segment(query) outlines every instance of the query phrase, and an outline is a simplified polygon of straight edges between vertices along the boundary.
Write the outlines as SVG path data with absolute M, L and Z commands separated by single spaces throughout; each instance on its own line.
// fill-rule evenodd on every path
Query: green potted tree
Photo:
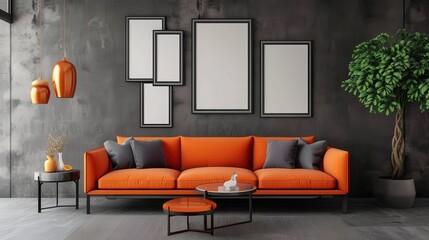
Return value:
M 404 161 L 405 157 L 404 146 L 404 109 L 408 103 L 418 102 L 422 111 L 429 109 L 429 36 L 423 33 L 415 32 L 410 32 L 404 29 L 400 29 L 394 35 L 383 33 L 368 41 L 361 43 L 355 47 L 349 67 L 349 79 L 343 81 L 341 86 L 348 92 L 358 97 L 359 101 L 372 113 L 382 113 L 387 115 L 396 112 L 396 121 L 393 136 L 391 158 L 392 172 L 391 176 L 380 176 L 375 180 L 374 191 L 377 203 L 382 206 L 401 208 L 412 207 L 415 197 L 414 179 L 406 178 L 404 171 Z

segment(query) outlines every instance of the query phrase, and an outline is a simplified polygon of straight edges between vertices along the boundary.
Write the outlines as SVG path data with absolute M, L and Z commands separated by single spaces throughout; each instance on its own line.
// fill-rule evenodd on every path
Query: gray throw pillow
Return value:
M 121 144 L 119 144 L 113 141 L 109 140 L 105 142 L 104 141 L 104 146 L 112 163 L 112 170 L 117 170 L 121 169 L 134 168 L 136 167 L 130 143 L 133 138 L 131 137 L 127 139 Z
M 131 140 L 131 146 L 137 168 L 163 168 L 167 167 L 166 160 L 164 154 L 163 144 L 161 140 L 145 141 L 141 141 Z
M 298 155 L 296 163 L 296 167 L 299 168 L 310 169 L 314 169 L 319 170 L 320 168 L 320 164 L 326 151 L 327 145 L 327 144 L 326 140 L 319 141 L 312 144 L 307 144 L 303 139 L 299 138 L 298 141 Z
M 267 154 L 265 162 L 263 168 L 295 168 L 295 162 L 297 150 L 297 146 L 298 140 L 290 140 L 292 141 L 284 140 L 269 140 L 267 147 Z

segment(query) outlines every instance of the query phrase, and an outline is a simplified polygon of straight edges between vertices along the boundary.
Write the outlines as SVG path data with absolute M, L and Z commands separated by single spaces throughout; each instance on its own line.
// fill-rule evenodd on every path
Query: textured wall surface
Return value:
M 0 21 L 0 197 L 10 197 L 10 115 L 10 89 L 11 85 L 10 80 L 10 25 L 4 21 Z
M 402 26 L 402 0 L 351 0 L 347 1 L 335 0 L 328 1 L 312 0 L 238 0 L 234 1 L 172 0 L 117 1 L 113 0 L 78 0 L 68 1 L 67 16 L 67 41 L 68 59 L 75 64 L 78 74 L 78 81 L 75 99 L 57 99 L 52 95 L 48 105 L 32 105 L 29 96 L 31 81 L 39 76 L 39 34 L 38 1 L 14 0 L 14 23 L 11 29 L 11 73 L 2 63 L 9 58 L 8 47 L 3 47 L 3 42 L 8 39 L 8 25 L 0 25 L 1 58 L 0 89 L 1 104 L 0 143 L 0 196 L 25 197 L 36 197 L 37 186 L 32 180 L 33 171 L 42 169 L 45 158 L 44 145 L 47 134 L 66 124 L 71 130 L 71 137 L 64 152 L 64 160 L 75 168 L 83 169 L 83 154 L 85 150 L 101 146 L 106 139 L 114 139 L 116 135 L 155 135 L 227 136 L 260 135 L 273 136 L 316 135 L 318 139 L 327 139 L 331 145 L 350 151 L 351 195 L 357 197 L 371 195 L 371 179 L 377 175 L 388 174 L 390 170 L 390 143 L 393 132 L 394 118 L 371 114 L 352 96 L 340 89 L 340 82 L 347 78 L 347 67 L 354 46 L 382 32 L 393 32 Z M 249 18 L 253 20 L 253 96 L 254 114 L 228 115 L 223 114 L 199 115 L 191 114 L 191 18 Z M 125 82 L 125 16 L 167 16 L 167 30 L 184 30 L 185 76 L 185 86 L 174 87 L 174 128 L 139 129 L 139 84 Z M 260 111 L 260 55 L 259 40 L 313 40 L 313 118 L 299 118 L 261 119 L 259 115 Z M 418 196 L 429 196 L 429 186 L 426 182 L 429 177 L 429 113 L 419 114 L 414 105 L 406 110 L 406 128 L 407 174 L 415 178 Z M 43 71 L 42 76 L 50 81 L 52 66 L 62 58 L 63 41 L 62 32 L 62 1 L 47 0 L 45 9 Z M 424 1 L 407 2 L 407 25 L 416 30 L 428 32 L 428 4 Z M 62 196 L 73 196 L 73 189 L 71 185 L 60 190 Z M 53 186 L 46 185 L 45 196 L 53 196 Z M 9 116 L 12 120 L 11 149 L 9 145 Z M 8 115 L 9 107 L 9 93 L 12 97 L 12 116 Z M 9 193 L 9 174 L 11 174 L 11 190 Z M 11 74 L 11 86 L 9 86 L 9 74 Z M 9 150 L 11 162 L 9 167 Z

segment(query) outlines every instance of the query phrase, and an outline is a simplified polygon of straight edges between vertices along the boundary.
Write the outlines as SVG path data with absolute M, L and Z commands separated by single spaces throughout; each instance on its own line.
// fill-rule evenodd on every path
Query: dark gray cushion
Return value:
M 130 168 L 134 168 L 136 167 L 133 154 L 130 143 L 132 139 L 131 137 L 127 139 L 121 144 L 119 144 L 113 141 L 109 140 L 105 142 L 104 141 L 104 146 L 112 163 L 112 169 L 115 170 Z
M 161 140 L 145 141 L 141 141 L 131 140 L 131 146 L 137 168 L 163 168 L 167 167 L 165 158 L 164 153 L 163 145 Z
M 324 140 L 316 142 L 312 144 L 307 144 L 303 139 L 299 138 L 298 141 L 298 154 L 296 163 L 296 167 L 299 168 L 310 169 L 314 169 L 319 170 L 320 168 L 320 164 L 326 151 L 327 146 L 327 142 Z
M 267 154 L 265 162 L 263 168 L 295 168 L 295 162 L 297 150 L 297 146 L 298 140 L 294 140 L 290 141 L 286 140 L 269 140 L 267 147 Z

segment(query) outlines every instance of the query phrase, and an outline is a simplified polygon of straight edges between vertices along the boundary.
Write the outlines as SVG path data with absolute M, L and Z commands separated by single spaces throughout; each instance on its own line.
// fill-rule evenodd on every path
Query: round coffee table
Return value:
M 42 209 L 47 209 L 59 207 L 74 207 L 79 208 L 79 188 L 80 170 L 76 169 L 68 171 L 61 171 L 48 173 L 43 171 L 34 172 L 34 179 L 38 184 L 38 212 L 40 213 Z M 68 182 L 72 181 L 75 183 L 76 197 L 75 195 L 76 201 L 75 205 L 58 205 L 58 182 Z M 54 206 L 47 207 L 41 208 L 41 188 L 44 183 L 56 183 L 56 205 Z
M 209 184 L 204 184 L 196 186 L 196 191 L 203 193 L 205 199 L 212 197 L 232 198 L 236 197 L 247 196 L 249 201 L 249 219 L 245 221 L 224 225 L 213 227 L 215 229 L 232 226 L 240 224 L 248 223 L 252 222 L 252 194 L 256 191 L 256 187 L 254 185 L 250 184 L 241 183 L 237 183 L 236 187 L 232 190 L 226 190 L 222 183 L 207 183 Z M 206 222 L 206 217 L 205 220 Z
M 189 231 L 211 233 L 213 236 L 213 229 L 214 211 L 218 205 L 216 203 L 210 200 L 202 198 L 195 198 L 189 197 L 187 198 L 179 198 L 167 201 L 163 206 L 164 211 L 168 213 L 168 236 L 175 234 Z M 187 229 L 173 232 L 170 231 L 170 220 L 172 216 L 187 216 Z M 189 216 L 194 216 L 197 215 L 204 215 L 204 230 L 190 229 L 189 224 Z M 211 215 L 211 226 L 208 230 L 207 223 L 206 219 L 207 215 Z

